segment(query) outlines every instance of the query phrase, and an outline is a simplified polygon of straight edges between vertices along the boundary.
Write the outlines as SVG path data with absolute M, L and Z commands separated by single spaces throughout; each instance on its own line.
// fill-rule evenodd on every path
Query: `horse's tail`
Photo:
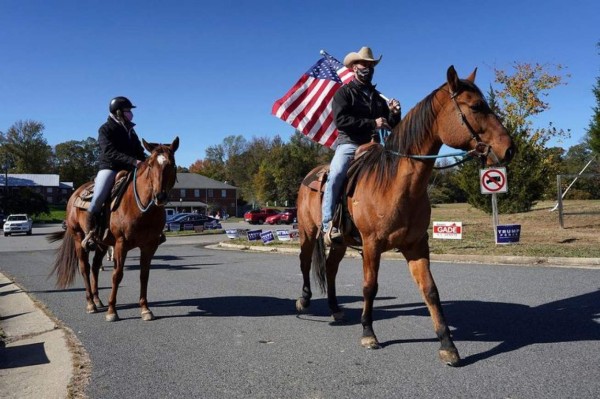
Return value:
M 322 293 L 324 294 L 327 292 L 326 279 L 326 262 L 325 245 L 324 241 L 323 234 L 319 234 L 316 240 L 316 244 L 314 247 L 312 255 L 312 264 L 313 278 L 319 287 Z
M 60 246 L 57 250 L 56 258 L 49 276 L 56 274 L 57 279 L 56 286 L 61 289 L 65 289 L 73 284 L 78 266 L 78 258 L 76 253 L 74 236 L 72 232 L 68 231 L 60 231 L 52 234 L 46 239 L 50 242 L 53 242 L 63 240 Z

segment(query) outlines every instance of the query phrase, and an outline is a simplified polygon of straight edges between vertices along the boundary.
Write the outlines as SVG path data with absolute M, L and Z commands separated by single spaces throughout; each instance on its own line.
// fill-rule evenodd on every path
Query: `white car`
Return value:
M 33 222 L 31 218 L 29 218 L 27 214 L 13 214 L 8 216 L 4 223 L 3 229 L 4 233 L 4 236 L 8 236 L 14 233 L 25 233 L 28 235 L 32 235 L 32 226 Z

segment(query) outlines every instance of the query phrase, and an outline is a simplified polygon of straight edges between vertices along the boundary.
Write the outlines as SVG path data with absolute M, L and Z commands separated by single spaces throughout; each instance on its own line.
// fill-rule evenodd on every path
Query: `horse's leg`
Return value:
M 103 257 L 106 251 L 102 251 L 98 248 L 95 252 L 92 264 L 91 292 L 93 297 L 93 302 L 97 308 L 101 308 L 105 307 L 99 297 L 98 287 L 99 281 L 99 270 L 102 264 Z
M 155 315 L 148 309 L 147 290 L 151 260 L 155 253 L 158 246 L 158 242 L 156 246 L 147 246 L 140 249 L 141 256 L 140 257 L 140 298 L 139 302 L 141 310 L 141 314 L 142 320 L 147 321 L 153 320 Z
M 89 252 L 84 250 L 80 245 L 76 245 L 76 254 L 79 261 L 79 268 L 81 273 L 85 288 L 86 296 L 86 313 L 96 313 L 97 309 L 93 301 L 93 293 L 92 286 L 90 280 L 90 271 L 89 256 Z
M 336 292 L 336 278 L 340 263 L 344 257 L 347 247 L 345 244 L 334 244 L 330 248 L 326 263 L 327 290 L 328 304 L 332 314 L 333 319 L 336 321 L 340 321 L 344 320 L 344 311 L 339 307 Z
M 119 241 L 116 242 L 114 252 L 114 264 L 115 264 L 112 276 L 112 285 L 111 292 L 109 297 L 108 306 L 106 317 L 106 321 L 118 321 L 119 319 L 116 309 L 116 303 L 119 284 L 122 282 L 124 265 L 127 253 L 123 247 L 123 243 Z
M 300 231 L 300 253 L 299 257 L 300 261 L 300 266 L 303 278 L 302 294 L 300 298 L 297 299 L 296 304 L 296 308 L 298 312 L 304 312 L 309 308 L 312 295 L 310 278 L 310 274 L 313 252 L 315 250 L 317 230 L 315 226 L 313 229 Z
M 379 349 L 380 345 L 374 332 L 373 327 L 373 305 L 378 289 L 378 274 L 380 263 L 381 253 L 373 243 L 367 241 L 363 245 L 363 294 L 364 300 L 363 311 L 361 317 L 361 323 L 363 327 L 363 331 L 361 339 L 361 345 L 370 349 Z
M 460 357 L 454 344 L 442 310 L 441 303 L 436 285 L 430 270 L 429 249 L 427 236 L 412 250 L 403 251 L 408 263 L 411 274 L 420 290 L 427 307 L 431 315 L 435 332 L 440 341 L 441 345 L 439 352 L 440 359 L 445 363 L 452 366 L 458 365 L 460 361 Z

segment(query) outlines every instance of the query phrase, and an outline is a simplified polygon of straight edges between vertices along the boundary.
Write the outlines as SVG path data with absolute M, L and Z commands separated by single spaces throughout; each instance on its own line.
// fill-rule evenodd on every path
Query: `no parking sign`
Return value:
M 507 179 L 506 168 L 501 167 L 497 168 L 480 169 L 480 179 L 481 193 L 484 194 L 507 193 Z

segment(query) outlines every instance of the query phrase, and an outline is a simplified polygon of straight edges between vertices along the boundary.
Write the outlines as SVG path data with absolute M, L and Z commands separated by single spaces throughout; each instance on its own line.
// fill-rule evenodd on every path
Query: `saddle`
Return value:
M 377 146 L 381 146 L 381 144 L 374 142 L 369 142 L 358 147 L 344 180 L 342 193 L 340 198 L 336 199 L 336 206 L 332 222 L 340 231 L 343 235 L 352 239 L 351 244 L 358 245 L 362 245 L 362 241 L 359 233 L 348 210 L 346 198 L 353 194 L 358 178 L 359 173 L 364 163 L 364 155 Z M 329 165 L 324 165 L 319 168 L 315 169 L 303 179 L 302 184 L 308 187 L 312 190 L 323 194 L 329 171 Z
M 104 237 L 108 231 L 110 217 L 110 213 L 114 212 L 119 206 L 128 184 L 132 179 L 134 173 L 123 170 L 117 173 L 109 198 L 105 203 L 100 214 L 100 219 L 96 228 L 96 232 L 99 237 Z M 92 181 L 85 184 L 79 195 L 74 198 L 73 206 L 78 208 L 87 210 L 90 206 L 94 191 L 95 183 L 96 182 Z

